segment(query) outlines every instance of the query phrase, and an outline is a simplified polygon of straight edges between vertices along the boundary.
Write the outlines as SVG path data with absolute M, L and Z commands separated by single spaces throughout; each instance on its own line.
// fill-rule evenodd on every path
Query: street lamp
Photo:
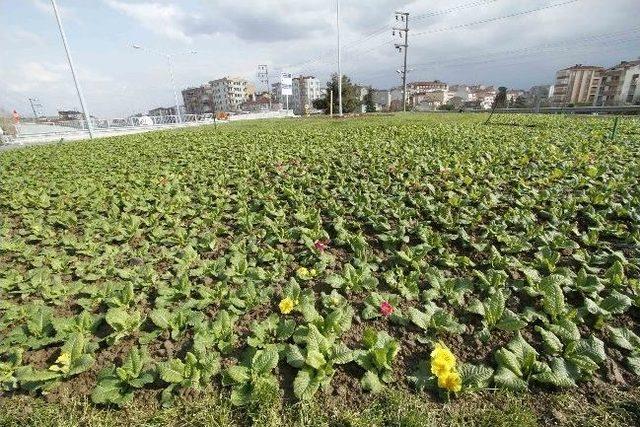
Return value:
M 93 138 L 93 128 L 89 111 L 86 105 L 80 83 L 76 75 L 71 55 L 64 30 L 62 24 L 60 15 L 55 0 L 51 0 L 52 5 L 59 29 L 73 78 L 81 106 L 87 125 L 90 138 Z
M 171 84 L 172 86 L 175 104 L 177 118 L 177 122 L 181 124 L 182 120 L 178 97 L 175 82 L 173 66 L 173 62 L 172 61 L 175 54 L 171 54 L 159 52 L 151 49 L 145 48 L 138 44 L 132 44 L 133 49 L 142 50 L 152 54 L 158 55 L 166 58 L 169 70 Z M 183 54 L 194 54 L 198 53 L 194 50 L 189 51 Z

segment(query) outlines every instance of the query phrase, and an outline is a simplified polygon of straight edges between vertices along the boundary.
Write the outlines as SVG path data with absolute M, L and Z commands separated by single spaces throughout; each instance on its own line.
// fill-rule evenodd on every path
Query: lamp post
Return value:
M 90 114 L 85 101 L 79 80 L 76 74 L 71 55 L 67 41 L 66 35 L 63 28 L 60 15 L 55 0 L 51 0 L 52 5 L 65 50 L 66 54 L 73 78 L 78 96 L 85 119 L 87 123 L 88 132 L 91 139 L 93 138 L 93 127 Z
M 134 49 L 142 50 L 146 52 L 164 57 L 167 61 L 169 72 L 170 77 L 170 81 L 172 86 L 175 104 L 177 120 L 178 124 L 182 122 L 182 120 L 178 97 L 175 82 L 173 64 L 172 60 L 175 55 L 166 53 L 159 52 L 146 48 L 145 48 L 138 44 L 131 44 Z M 184 54 L 196 54 L 196 51 L 192 50 Z

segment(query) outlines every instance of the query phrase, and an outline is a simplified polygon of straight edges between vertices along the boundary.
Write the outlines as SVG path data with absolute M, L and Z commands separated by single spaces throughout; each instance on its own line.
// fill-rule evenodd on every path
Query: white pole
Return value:
M 336 0 L 336 12 L 337 34 L 337 50 L 338 72 L 338 92 L 339 116 L 343 116 L 342 97 L 342 83 L 341 60 L 340 32 L 340 0 Z
M 176 87 L 175 82 L 173 67 L 171 60 L 171 55 L 166 55 L 169 69 L 171 82 L 173 90 L 175 105 L 177 118 L 177 122 L 181 124 L 182 120 L 179 103 Z
M 80 83 L 76 75 L 72 59 L 59 13 L 55 0 L 51 0 L 57 22 L 71 71 L 77 92 L 83 113 L 86 120 L 90 138 L 93 138 L 93 129 L 90 114 L 86 105 Z

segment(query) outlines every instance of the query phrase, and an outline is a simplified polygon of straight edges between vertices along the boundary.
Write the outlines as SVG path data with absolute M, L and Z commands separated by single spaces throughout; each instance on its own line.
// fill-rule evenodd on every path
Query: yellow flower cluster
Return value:
M 49 370 L 56 372 L 67 373 L 69 372 L 71 361 L 71 355 L 66 352 L 62 352 L 60 356 L 56 360 L 54 364 L 49 367 Z
M 456 369 L 456 359 L 454 354 L 443 344 L 437 343 L 431 354 L 431 372 L 438 377 L 438 386 L 449 391 L 459 392 L 462 387 L 462 379 Z
M 279 308 L 282 314 L 289 314 L 293 309 L 295 305 L 295 301 L 288 297 L 283 299 L 282 299 L 280 303 L 279 304 Z

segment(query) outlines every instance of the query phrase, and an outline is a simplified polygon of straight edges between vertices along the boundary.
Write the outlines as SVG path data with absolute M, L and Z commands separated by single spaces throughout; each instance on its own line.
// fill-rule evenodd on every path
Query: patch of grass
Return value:
M 94 407 L 87 400 L 73 399 L 65 403 L 51 403 L 25 396 L 14 396 L 0 400 L 0 426 L 38 427 L 105 426 L 109 427 L 132 426 L 210 426 L 321 427 L 339 427 L 401 426 L 406 427 L 452 426 L 492 427 L 511 426 L 528 427 L 552 425 L 567 426 L 595 426 L 620 427 L 640 424 L 640 392 L 636 390 L 622 391 L 611 386 L 601 385 L 595 391 L 584 393 L 575 390 L 571 392 L 517 395 L 503 392 L 471 395 L 446 403 L 434 401 L 425 395 L 418 395 L 404 391 L 393 391 L 353 406 L 329 397 L 318 399 L 308 404 L 282 404 L 280 400 L 265 399 L 265 403 L 257 407 L 239 409 L 232 407 L 226 393 L 208 393 L 189 400 L 179 400 L 171 408 L 161 408 L 154 404 L 143 405 L 137 401 L 120 411 Z

